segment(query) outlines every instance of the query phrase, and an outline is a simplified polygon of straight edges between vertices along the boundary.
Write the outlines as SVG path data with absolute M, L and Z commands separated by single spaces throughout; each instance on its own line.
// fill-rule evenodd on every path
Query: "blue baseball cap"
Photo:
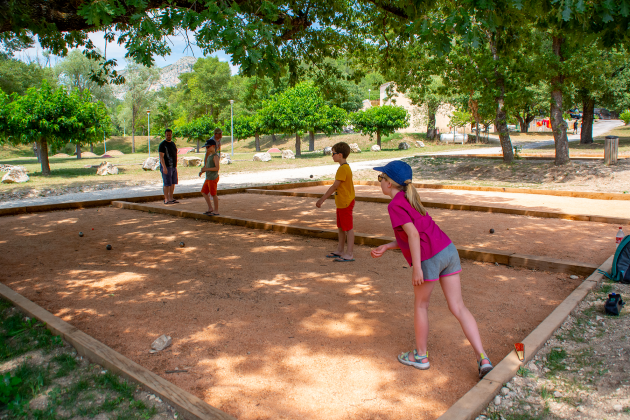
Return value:
M 382 167 L 378 167 L 372 168 L 376 171 L 384 173 L 391 179 L 399 185 L 404 186 L 406 181 L 412 179 L 412 169 L 409 164 L 399 160 L 395 160 L 390 162 L 386 165 Z

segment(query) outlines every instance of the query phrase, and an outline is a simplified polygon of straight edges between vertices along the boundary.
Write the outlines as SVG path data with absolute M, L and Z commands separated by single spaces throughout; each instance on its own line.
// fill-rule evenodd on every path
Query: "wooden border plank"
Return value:
M 122 355 L 68 323 L 55 316 L 46 310 L 11 289 L 4 284 L 0 284 L 0 294 L 30 316 L 44 323 L 49 330 L 55 335 L 59 335 L 76 349 L 79 354 L 128 380 L 138 383 L 147 390 L 155 394 L 173 406 L 184 418 L 192 420 L 235 420 L 233 417 L 211 406 L 204 401 L 171 383 Z
M 523 341 L 525 348 L 524 362 L 519 361 L 513 349 L 502 361 L 477 384 L 444 413 L 437 420 L 458 420 L 462 419 L 471 420 L 480 414 L 499 391 L 503 384 L 511 380 L 516 374 L 520 366 L 530 361 L 585 297 L 603 278 L 603 275 L 596 270 L 579 286 L 538 325 Z M 610 271 L 614 255 L 597 268 L 605 271 Z
M 614 218 L 610 218 L 602 216 L 594 216 L 545 211 L 531 210 L 514 208 L 459 204 L 443 203 L 431 201 L 423 201 L 423 205 L 428 208 L 436 208 L 461 211 L 473 211 L 504 214 L 519 215 L 543 218 L 552 218 L 579 221 L 590 221 L 604 223 L 625 225 L 630 224 L 630 219 Z M 322 193 L 311 193 L 305 192 L 251 189 L 246 189 L 246 193 L 280 196 L 320 198 L 325 194 Z M 356 196 L 354 201 L 382 203 L 388 204 L 392 198 L 362 196 Z M 334 199 L 334 197 L 329 197 L 329 199 Z
M 165 214 L 173 216 L 205 220 L 212 222 L 245 227 L 255 229 L 268 230 L 283 233 L 334 240 L 338 240 L 338 230 L 322 229 L 276 223 L 243 218 L 224 216 L 209 216 L 200 212 L 183 210 L 118 201 L 111 204 L 118 208 Z M 561 260 L 542 257 L 523 255 L 504 251 L 472 248 L 457 246 L 460 257 L 477 261 L 492 262 L 519 267 L 574 274 L 582 274 L 589 273 L 598 266 L 586 263 Z M 355 245 L 379 246 L 394 241 L 393 237 L 381 235 L 372 235 L 355 232 Z

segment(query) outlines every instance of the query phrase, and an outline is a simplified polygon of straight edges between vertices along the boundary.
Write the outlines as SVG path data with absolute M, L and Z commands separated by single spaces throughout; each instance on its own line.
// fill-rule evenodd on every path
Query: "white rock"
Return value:
M 578 408 L 577 406 L 577 411 L 582 413 L 585 412 L 585 408 L 583 406 L 579 406 Z
M 401 150 L 405 150 L 409 149 L 410 146 L 409 145 L 407 142 L 402 142 L 398 145 L 398 149 Z
M 12 169 L 3 176 L 1 182 L 6 184 L 13 183 L 21 183 L 29 181 L 29 177 L 25 171 L 18 169 Z
M 361 153 L 361 149 L 359 147 L 357 143 L 352 143 L 354 144 L 349 144 L 351 152 L 354 153 Z
M 149 157 L 143 162 L 142 169 L 146 171 L 154 171 L 159 169 L 160 165 L 160 163 L 159 158 L 155 157 Z
M 621 412 L 623 410 L 623 406 L 618 404 L 617 405 L 613 405 L 613 410 L 617 412 Z
M 570 278 L 573 279 L 577 279 L 580 278 L 576 275 L 570 275 Z
M 556 398 L 560 398 L 564 395 L 561 392 L 557 391 L 554 392 L 554 397 Z
M 501 403 L 501 398 L 498 394 L 496 397 L 495 395 L 494 401 L 493 401 L 496 406 L 500 405 Z
M 332 155 L 332 147 L 325 147 L 323 150 L 323 154 L 326 155 Z
M 372 145 L 370 150 L 373 152 L 376 152 L 381 151 L 381 147 L 380 146 L 375 144 L 376 145 Z
M 200 157 L 192 156 L 190 157 L 184 157 L 183 160 L 183 166 L 188 167 L 201 166 L 202 164 L 202 160 Z
M 282 159 L 295 159 L 295 157 L 294 153 L 290 150 L 287 149 L 282 151 Z
M 220 165 L 229 164 L 233 163 L 232 162 L 230 158 L 228 157 L 226 157 L 220 160 Z
M 272 159 L 270 154 L 266 152 L 262 152 L 264 153 L 258 153 L 253 156 L 253 161 L 257 161 L 264 162 L 270 161 Z
M 416 147 L 425 147 L 425 144 L 421 141 L 416 141 L 415 143 Z
M 503 387 L 502 389 L 501 387 L 501 392 L 503 395 L 507 395 L 509 392 L 510 391 L 509 388 L 505 387 Z
M 97 175 L 105 176 L 106 175 L 113 175 L 118 174 L 118 168 L 111 163 L 107 161 L 105 161 L 101 163 L 97 169 Z
M 596 316 L 596 321 L 599 321 L 603 319 L 602 317 L 598 316 Z
M 229 158 L 230 158 L 230 154 L 226 153 L 220 153 L 220 159 Z
M 528 411 L 531 410 L 531 406 L 529 405 L 524 405 L 523 408 L 524 411 Z
M 16 165 L 0 164 L 0 172 L 8 172 L 14 169 L 20 170 L 22 171 L 27 172 L 26 168 L 24 166 Z
M 172 344 L 172 338 L 169 336 L 163 335 L 159 337 L 151 344 L 151 348 L 156 351 L 161 351 L 167 348 L 168 347 Z

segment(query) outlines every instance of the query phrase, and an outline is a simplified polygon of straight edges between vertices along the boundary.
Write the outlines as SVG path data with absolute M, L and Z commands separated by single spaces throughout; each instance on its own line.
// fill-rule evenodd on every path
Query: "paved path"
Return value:
M 338 167 L 335 163 L 330 165 L 265 171 L 253 173 L 241 173 L 221 175 L 220 187 L 223 189 L 228 188 L 249 187 L 259 185 L 305 181 L 309 180 L 312 174 L 315 178 L 334 174 Z M 65 203 L 81 201 L 108 199 L 121 199 L 132 197 L 162 194 L 161 183 L 157 182 L 153 184 L 79 193 L 73 193 L 57 196 L 5 201 L 0 204 L 0 208 L 7 208 L 34 205 Z M 350 164 L 353 171 L 370 169 L 376 166 L 382 166 L 395 158 L 356 162 Z M 623 125 L 623 122 L 616 120 L 605 120 L 594 125 L 593 135 L 598 136 L 618 126 Z M 176 192 L 200 191 L 203 179 L 183 180 L 176 188 Z M 501 147 L 437 153 L 443 155 L 453 154 L 462 155 L 501 153 Z M 528 148 L 538 147 L 549 144 L 553 144 L 553 140 L 534 143 L 523 143 L 523 147 Z M 579 141 L 579 136 L 569 136 L 569 141 Z M 156 173 L 156 182 L 160 175 Z
M 452 151 L 431 153 L 431 155 L 465 155 L 488 154 L 502 154 L 502 150 L 500 146 L 499 147 L 472 149 L 460 151 Z M 617 127 L 625 125 L 622 120 L 602 120 L 593 124 L 593 137 L 600 136 Z M 520 145 L 525 149 L 532 149 L 555 144 L 551 133 L 549 133 L 550 137 L 550 140 L 536 142 L 512 140 L 513 145 Z M 568 138 L 569 142 L 580 141 L 580 135 L 569 135 Z M 495 138 L 498 142 L 498 137 Z

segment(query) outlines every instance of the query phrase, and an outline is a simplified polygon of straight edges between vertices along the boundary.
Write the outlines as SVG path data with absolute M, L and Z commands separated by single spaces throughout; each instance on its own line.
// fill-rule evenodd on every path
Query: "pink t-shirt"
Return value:
M 403 191 L 400 191 L 388 205 L 388 209 L 397 242 L 403 254 L 410 266 L 412 265 L 412 260 L 408 240 L 408 236 L 401 226 L 407 223 L 413 223 L 419 233 L 421 248 L 421 261 L 424 261 L 432 257 L 447 247 L 452 242 L 449 238 L 437 225 L 428 214 L 423 215 L 412 207 L 407 200 Z

